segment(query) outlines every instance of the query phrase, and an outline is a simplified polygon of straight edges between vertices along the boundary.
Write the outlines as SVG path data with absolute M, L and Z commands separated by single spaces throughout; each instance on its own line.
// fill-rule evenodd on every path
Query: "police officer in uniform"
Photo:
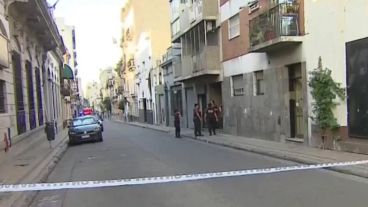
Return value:
M 209 131 L 209 135 L 212 136 L 212 132 L 215 136 L 216 135 L 216 131 L 215 129 L 217 124 L 216 124 L 218 120 L 217 115 L 215 112 L 214 107 L 213 109 L 212 103 L 209 103 L 206 112 L 206 118 L 207 124 Z
M 201 132 L 201 128 L 202 114 L 201 112 L 198 104 L 195 104 L 194 107 L 193 114 L 194 130 L 195 137 L 199 136 L 203 136 Z

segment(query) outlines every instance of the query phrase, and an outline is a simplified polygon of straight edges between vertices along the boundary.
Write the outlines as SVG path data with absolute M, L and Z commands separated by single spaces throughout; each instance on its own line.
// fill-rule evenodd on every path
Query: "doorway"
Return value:
M 147 99 L 143 98 L 143 110 L 144 118 L 144 122 L 147 122 Z
M 290 138 L 304 139 L 304 122 L 303 109 L 304 107 L 303 90 L 302 71 L 300 62 L 299 64 L 295 64 L 288 66 L 289 84 L 289 92 L 290 98 L 289 102 L 290 118 Z
M 204 115 L 207 105 L 206 94 L 199 94 L 198 97 L 198 102 L 200 109 L 202 113 L 202 125 L 205 129 L 206 126 L 205 125 L 204 118 L 203 120 Z
M 190 128 L 194 128 L 193 117 L 193 112 L 192 114 L 194 107 L 195 101 L 194 92 L 193 88 L 186 88 L 185 93 L 186 99 L 186 103 L 187 123 L 187 127 Z

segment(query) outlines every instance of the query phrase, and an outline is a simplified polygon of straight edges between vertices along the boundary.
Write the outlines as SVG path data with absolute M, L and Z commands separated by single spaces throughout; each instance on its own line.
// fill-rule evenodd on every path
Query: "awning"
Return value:
M 72 80 L 74 79 L 73 71 L 69 65 L 65 64 L 64 63 L 63 74 L 63 79 L 67 79 Z

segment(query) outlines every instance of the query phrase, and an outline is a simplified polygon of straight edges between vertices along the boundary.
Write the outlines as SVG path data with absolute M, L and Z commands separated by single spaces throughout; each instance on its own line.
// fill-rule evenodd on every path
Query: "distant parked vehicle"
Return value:
M 68 133 L 69 137 L 69 144 L 72 145 L 78 143 L 89 141 L 94 141 L 101 142 L 103 141 L 102 130 L 100 124 L 98 120 L 95 116 L 82 116 L 84 117 L 79 117 L 72 120 Z
M 92 108 L 84 108 L 83 111 L 82 110 L 84 116 L 89 115 L 93 115 L 93 113 L 94 113 Z

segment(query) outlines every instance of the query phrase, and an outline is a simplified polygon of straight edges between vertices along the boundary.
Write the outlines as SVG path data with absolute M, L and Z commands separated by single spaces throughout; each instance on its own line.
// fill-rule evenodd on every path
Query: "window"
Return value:
M 229 39 L 235 38 L 236 37 L 240 35 L 240 23 L 239 14 L 238 14 L 234 16 L 229 19 L 228 24 L 228 29 Z
M 73 121 L 73 126 L 77 126 L 88 125 L 96 123 L 97 120 L 95 118 L 91 117 L 86 117 L 88 118 L 83 118 L 77 119 Z
M 255 87 L 255 95 L 257 95 L 255 96 L 264 95 L 265 88 L 263 75 L 263 71 L 258 71 L 254 73 Z
M 299 34 L 298 24 L 298 20 L 297 16 L 282 16 L 281 23 L 281 34 L 285 36 L 295 36 Z
M 6 97 L 5 93 L 6 95 L 5 81 L 1 80 L 0 81 L 0 113 L 6 113 Z
M 260 7 L 259 8 L 259 4 L 258 0 L 255 0 L 248 3 L 249 10 L 249 14 L 250 14 L 259 9 Z M 275 0 L 270 0 L 273 1 Z
M 178 19 L 174 21 L 171 26 L 172 32 L 172 36 L 173 36 L 179 33 L 180 31 L 180 22 Z
M 181 2 L 180 2 L 177 0 L 173 0 L 170 2 L 171 12 L 171 20 L 174 20 L 178 18 L 179 16 L 179 10 L 180 6 L 179 8 Z
M 175 109 L 178 109 L 181 113 L 183 112 L 182 99 L 182 93 L 181 89 L 178 89 L 178 87 L 172 87 L 171 90 L 171 98 L 170 96 L 171 102 L 171 112 L 173 116 L 174 114 Z
M 231 83 L 232 92 L 232 96 L 243 96 L 245 94 L 243 78 L 243 75 L 235 75 L 237 76 L 232 76 L 231 80 L 230 84 Z

